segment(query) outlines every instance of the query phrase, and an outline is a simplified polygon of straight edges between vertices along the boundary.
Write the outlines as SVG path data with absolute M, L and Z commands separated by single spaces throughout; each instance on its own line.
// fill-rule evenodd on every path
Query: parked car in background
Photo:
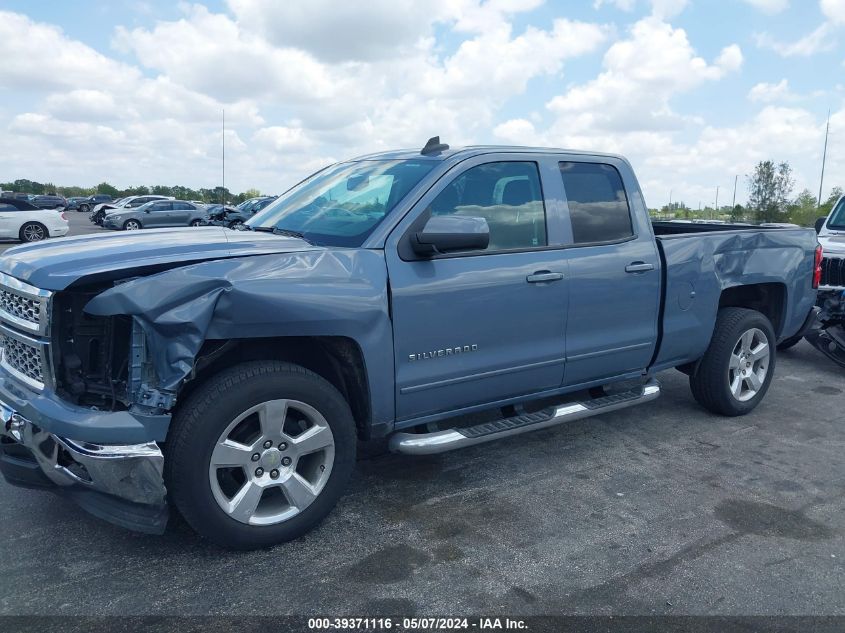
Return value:
M 72 210 L 79 211 L 79 205 L 88 199 L 88 196 L 74 196 L 66 199 L 67 203 L 65 210 Z
M 13 198 L 0 198 L 0 239 L 14 239 L 26 242 L 35 242 L 51 237 L 65 236 L 69 231 L 69 224 L 64 212 L 57 214 L 54 210 L 42 209 L 26 201 Z
M 156 200 L 172 200 L 173 197 L 162 196 L 158 195 L 145 195 L 141 196 L 129 196 L 110 203 L 101 203 L 95 206 L 88 219 L 94 224 L 102 225 L 104 217 L 110 210 L 117 209 L 134 209 Z
M 111 196 L 107 194 L 95 194 L 83 199 L 79 202 L 77 210 L 80 212 L 88 212 L 99 204 L 110 204 L 114 201 Z
M 259 211 L 263 210 L 267 206 L 277 198 L 274 196 L 268 196 L 249 200 L 236 207 L 222 207 L 222 205 L 215 205 L 216 209 L 212 210 L 209 208 L 205 223 L 209 225 L 224 226 L 232 228 L 247 221 Z
M 6 198 L 10 198 L 19 200 L 30 201 L 30 199 L 35 197 L 34 195 L 23 192 L 3 192 L 1 197 Z
M 52 193 L 53 194 L 38 195 L 30 202 L 35 206 L 42 209 L 65 209 L 67 206 L 67 200 L 62 196 Z
M 815 322 L 804 336 L 816 349 L 845 369 L 845 197 L 841 197 L 833 207 L 828 217 L 817 219 L 816 226 L 823 252 L 820 264 L 819 292 L 817 300 L 817 312 Z M 782 343 L 779 349 L 785 349 L 798 343 L 802 337 L 795 336 Z
M 120 230 L 136 230 L 144 228 L 174 227 L 187 226 L 202 226 L 206 212 L 205 207 L 197 205 L 188 201 L 168 199 L 153 201 L 136 208 L 125 207 L 108 212 L 105 216 L 102 224 L 104 228 Z

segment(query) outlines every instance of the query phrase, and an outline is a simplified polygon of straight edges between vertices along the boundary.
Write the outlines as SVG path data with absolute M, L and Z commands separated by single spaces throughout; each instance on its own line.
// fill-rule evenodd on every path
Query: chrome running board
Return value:
M 468 428 L 454 429 L 419 434 L 400 432 L 393 435 L 389 443 L 390 451 L 415 455 L 436 454 L 545 428 L 630 407 L 656 399 L 660 393 L 659 383 L 652 378 L 642 386 L 629 391 L 579 402 L 573 402 L 531 413 L 480 424 Z

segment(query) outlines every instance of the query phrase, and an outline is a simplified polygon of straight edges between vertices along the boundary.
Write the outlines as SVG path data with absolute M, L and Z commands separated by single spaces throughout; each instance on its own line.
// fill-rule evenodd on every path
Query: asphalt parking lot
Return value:
M 91 223 L 88 219 L 88 214 L 75 211 L 67 211 L 65 212 L 70 224 L 70 231 L 68 236 L 111 232 Z M 0 241 L 0 255 L 10 248 L 21 244 L 21 242 L 16 240 Z M 53 239 L 65 239 L 63 238 L 50 238 Z
M 674 371 L 661 374 L 664 396 L 655 403 L 483 446 L 429 458 L 412 458 L 369 451 L 359 462 L 347 495 L 322 526 L 302 539 L 267 551 L 244 553 L 225 551 L 198 540 L 179 519 L 163 537 L 136 535 L 102 523 L 53 495 L 0 486 L 4 538 L 0 556 L 0 614 L 260 614 L 372 615 L 561 614 L 845 614 L 845 424 L 845 383 L 842 372 L 804 342 L 779 358 L 775 381 L 764 403 L 748 417 L 729 419 L 707 414 L 692 401 L 683 375 Z

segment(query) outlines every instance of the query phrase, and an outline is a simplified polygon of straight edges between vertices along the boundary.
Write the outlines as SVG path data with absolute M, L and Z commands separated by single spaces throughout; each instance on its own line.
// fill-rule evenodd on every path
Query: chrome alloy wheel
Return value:
M 23 232 L 25 241 L 28 242 L 41 241 L 46 237 L 44 228 L 37 224 L 27 224 L 24 228 Z
M 731 392 L 734 398 L 739 401 L 744 402 L 753 399 L 763 386 L 769 369 L 770 351 L 770 345 L 766 334 L 758 328 L 753 328 L 742 334 L 731 352 L 728 375 L 728 381 Z
M 272 400 L 257 405 L 240 414 L 221 434 L 212 452 L 209 467 L 209 480 L 213 494 L 220 508 L 233 519 L 251 525 L 274 525 L 294 517 L 314 502 L 329 480 L 335 455 L 333 434 L 325 418 L 314 408 L 302 402 L 293 400 Z

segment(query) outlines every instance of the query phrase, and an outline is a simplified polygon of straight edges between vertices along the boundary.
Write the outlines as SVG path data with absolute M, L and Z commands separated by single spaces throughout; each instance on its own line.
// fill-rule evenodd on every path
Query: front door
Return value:
M 141 220 L 145 228 L 162 227 L 171 225 L 172 205 L 171 201 L 158 201 L 147 207 L 148 211 Z
M 567 308 L 567 263 L 560 250 L 548 248 L 546 214 L 537 162 L 522 160 L 486 162 L 476 159 L 456 175 L 437 184 L 410 213 L 421 222 L 432 215 L 457 214 L 485 218 L 490 228 L 490 244 L 487 250 L 432 258 L 419 258 L 403 247 L 410 231 L 406 232 L 395 247 L 386 248 L 394 329 L 397 417 L 400 421 L 456 410 L 559 387 L 563 376 L 565 349 L 564 339 Z

